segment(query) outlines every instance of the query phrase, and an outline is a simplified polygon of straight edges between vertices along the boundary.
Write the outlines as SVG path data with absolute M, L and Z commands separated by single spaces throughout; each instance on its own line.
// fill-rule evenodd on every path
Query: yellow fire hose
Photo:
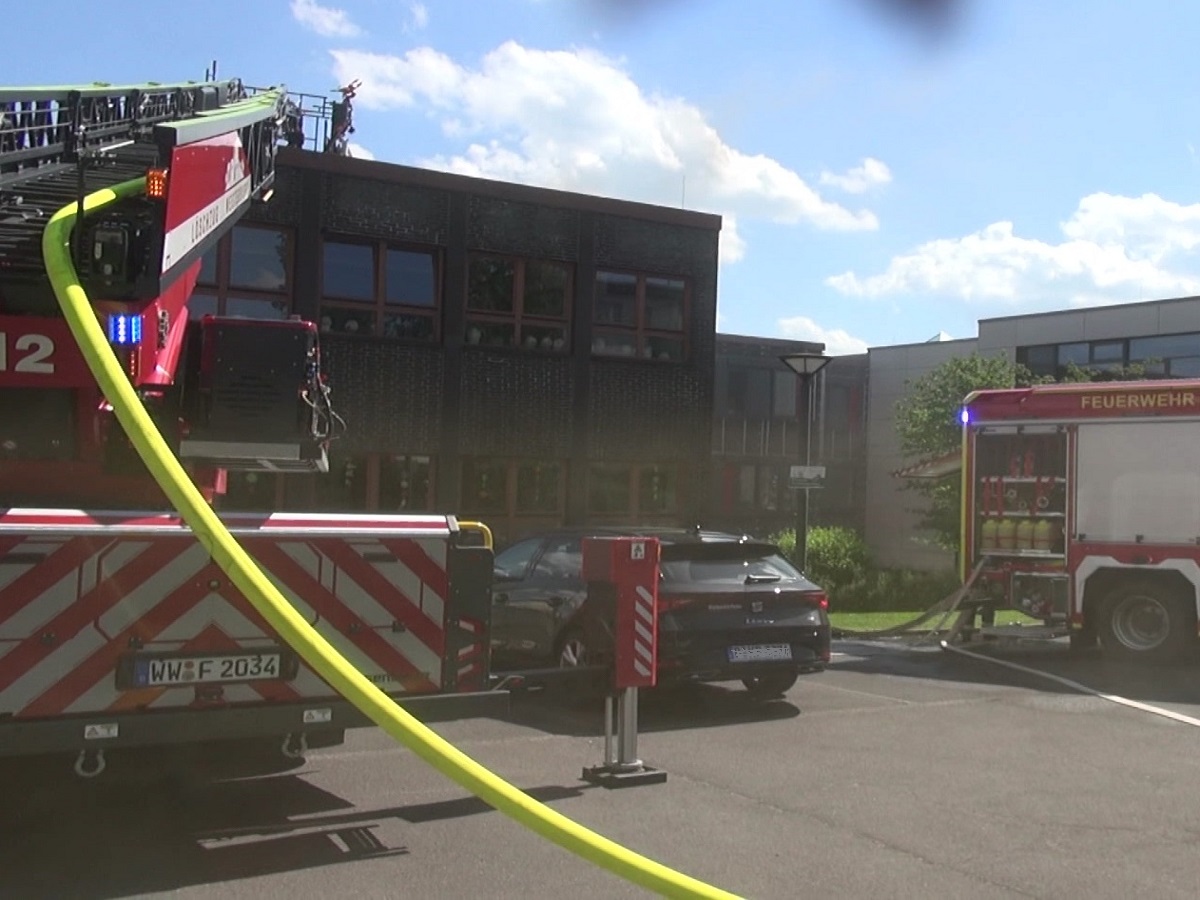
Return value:
M 665 896 L 687 898 L 731 898 L 736 896 L 683 874 L 625 848 L 540 803 L 467 756 L 409 714 L 359 672 L 297 612 L 237 542 L 199 492 L 155 426 L 112 351 L 73 266 L 68 244 L 78 208 L 73 202 L 59 210 L 46 225 L 42 248 L 46 269 L 64 315 L 88 365 L 141 458 L 177 511 L 217 564 L 257 610 L 311 668 L 383 730 L 453 781 L 533 831 L 591 862 Z M 97 209 L 145 188 L 142 178 L 87 195 L 84 210 Z

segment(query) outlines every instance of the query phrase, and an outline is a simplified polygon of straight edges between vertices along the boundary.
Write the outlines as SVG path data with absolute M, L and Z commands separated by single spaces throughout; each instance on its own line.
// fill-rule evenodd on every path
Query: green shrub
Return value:
M 851 529 L 838 527 L 816 527 L 809 530 L 807 541 L 807 575 L 830 592 L 849 585 L 866 576 L 869 564 L 866 546 L 856 532 Z M 775 535 L 771 538 L 789 559 L 798 564 L 795 553 L 796 549 L 795 531 L 790 529 Z
M 830 606 L 832 610 L 851 612 L 915 612 L 924 611 L 955 591 L 961 585 L 958 573 L 949 570 L 931 571 L 891 568 L 869 571 L 865 577 L 845 586 L 839 586 L 830 592 Z
M 831 527 L 816 527 L 809 530 L 807 546 L 808 564 L 806 574 L 829 594 L 831 610 L 849 612 L 915 612 L 924 611 L 956 590 L 961 583 L 958 574 L 952 570 L 932 571 L 897 568 L 872 568 L 864 541 L 852 529 Z M 778 546 L 786 557 L 795 563 L 795 530 L 789 529 L 770 536 L 771 541 Z

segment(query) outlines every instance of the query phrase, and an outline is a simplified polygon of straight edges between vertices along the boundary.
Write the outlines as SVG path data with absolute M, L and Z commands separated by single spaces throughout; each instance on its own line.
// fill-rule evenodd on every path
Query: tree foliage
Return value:
M 1003 356 L 986 356 L 976 353 L 967 356 L 951 358 L 923 376 L 907 384 L 906 395 L 896 403 L 896 427 L 904 456 L 917 458 L 945 454 L 960 446 L 962 434 L 959 414 L 964 398 L 974 390 L 992 388 L 1009 388 L 1032 384 L 1035 380 L 1025 367 L 1013 363 Z

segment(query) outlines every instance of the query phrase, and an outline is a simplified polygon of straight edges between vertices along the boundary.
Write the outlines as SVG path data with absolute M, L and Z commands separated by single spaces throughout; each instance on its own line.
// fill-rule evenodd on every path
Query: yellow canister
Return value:
M 1031 518 L 1026 518 L 1021 520 L 1016 526 L 1015 533 L 1015 549 L 1020 550 L 1028 550 L 1033 549 L 1034 543 L 1034 537 L 1035 525 Z
M 1052 549 L 1054 530 L 1054 524 L 1049 518 L 1042 518 L 1035 523 L 1033 531 L 1033 549 L 1044 551 L 1048 551 Z
M 984 550 L 993 550 L 997 548 L 998 544 L 998 520 L 994 518 L 988 518 L 983 521 L 980 531 L 980 547 Z
M 997 530 L 997 548 L 1003 550 L 1011 550 L 1015 548 L 1016 528 L 1016 523 L 1014 519 L 1006 518 L 999 522 Z

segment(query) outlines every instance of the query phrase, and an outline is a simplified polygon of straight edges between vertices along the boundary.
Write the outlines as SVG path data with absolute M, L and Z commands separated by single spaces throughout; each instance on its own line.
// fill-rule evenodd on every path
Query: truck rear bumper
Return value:
M 115 715 L 81 715 L 29 720 L 0 716 L 0 757 L 36 755 L 120 747 L 153 747 L 322 732 L 337 732 L 374 724 L 346 700 L 331 698 L 326 701 L 217 708 L 129 712 Z M 480 717 L 505 718 L 509 712 L 509 692 L 498 690 L 485 692 L 426 695 L 395 699 L 400 706 L 425 723 Z

